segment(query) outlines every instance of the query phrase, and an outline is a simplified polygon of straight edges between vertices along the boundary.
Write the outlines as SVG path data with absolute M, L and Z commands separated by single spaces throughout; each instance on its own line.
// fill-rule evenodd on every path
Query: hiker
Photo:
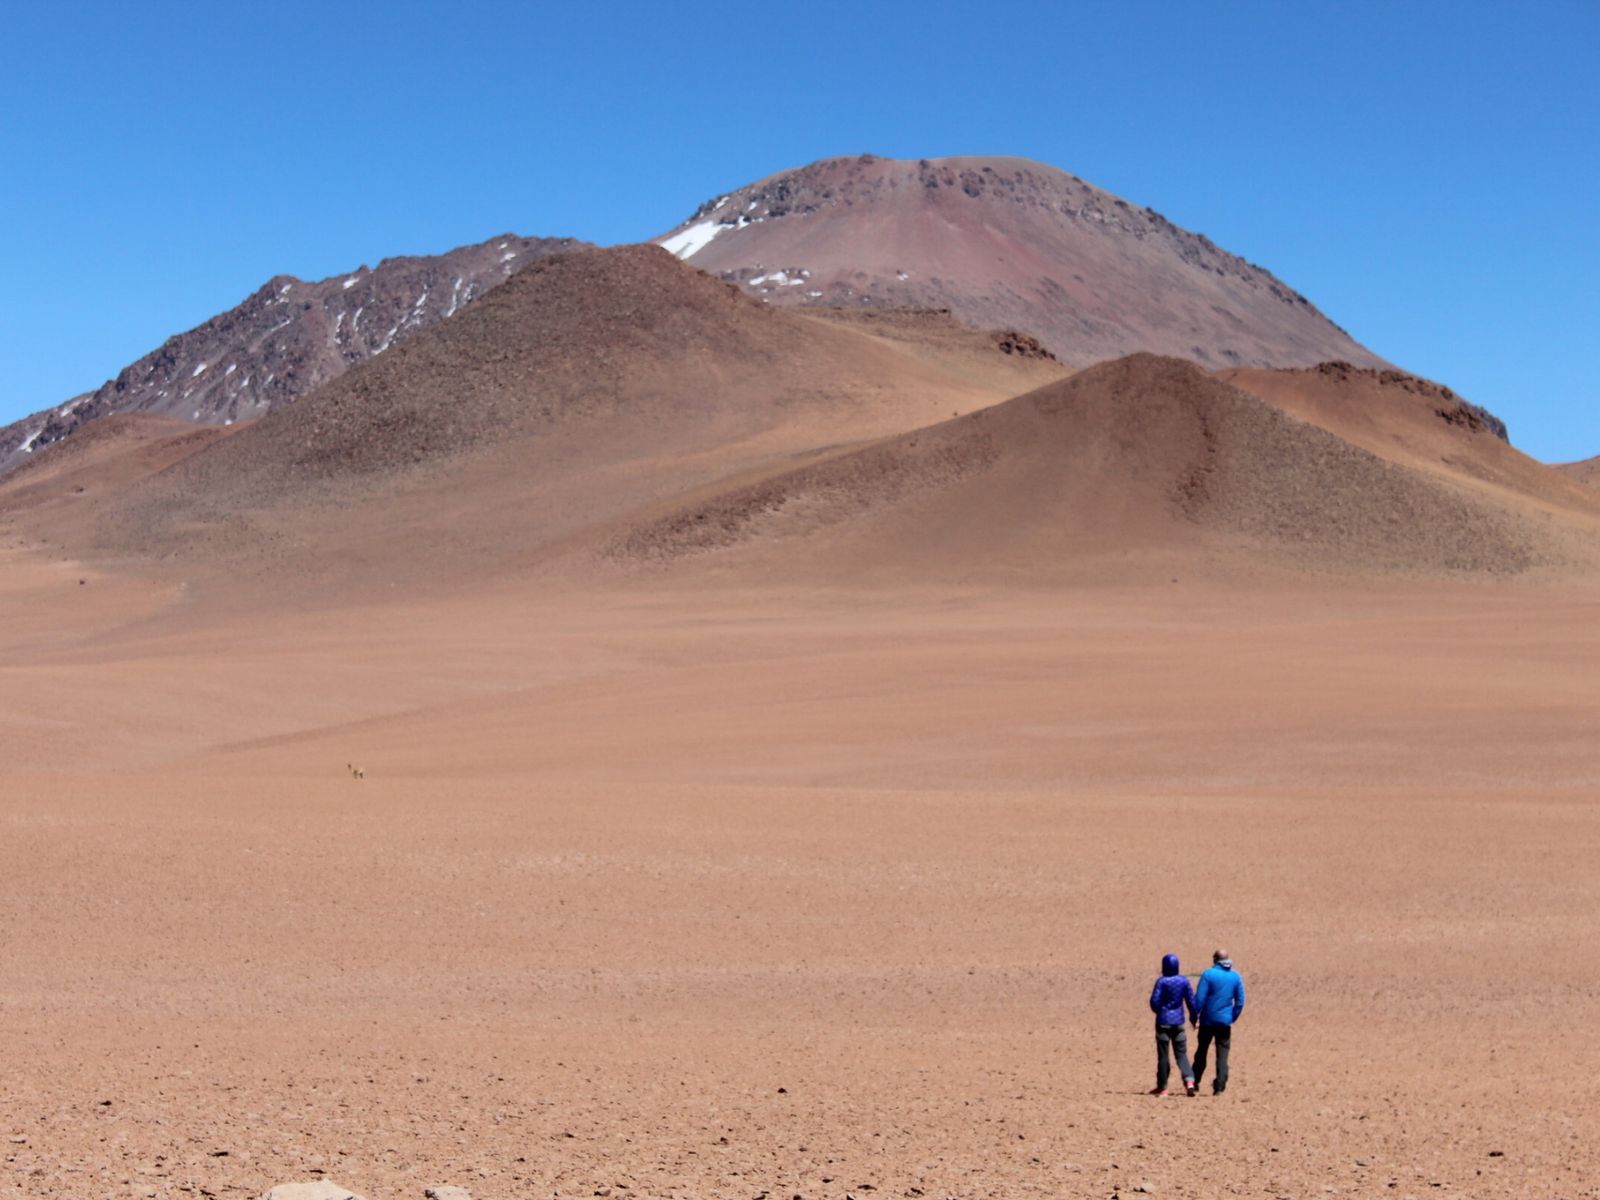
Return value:
M 1176 1061 L 1187 1095 L 1193 1097 L 1197 1090 L 1187 1051 L 1185 1017 L 1194 1018 L 1197 1012 L 1195 994 L 1187 977 L 1180 973 L 1178 955 L 1168 953 L 1162 959 L 1162 974 L 1156 981 L 1150 997 L 1150 1007 L 1156 1016 L 1157 1072 L 1156 1085 L 1150 1095 L 1165 1096 L 1170 1073 L 1169 1048 Z
M 1216 1043 L 1216 1070 L 1213 1083 L 1213 1095 L 1220 1095 L 1226 1090 L 1229 1074 L 1228 1064 L 1232 1027 L 1245 1008 L 1245 989 L 1240 975 L 1234 970 L 1231 958 L 1226 950 L 1218 949 L 1213 956 L 1213 966 L 1201 975 L 1195 1002 L 1198 1035 L 1194 1069 L 1196 1085 L 1205 1072 L 1209 1048 Z

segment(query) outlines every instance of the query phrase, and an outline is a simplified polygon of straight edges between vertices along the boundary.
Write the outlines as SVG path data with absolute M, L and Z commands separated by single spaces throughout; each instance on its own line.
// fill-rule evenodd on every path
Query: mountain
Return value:
M 349 368 L 452 314 L 541 256 L 582 246 L 572 239 L 530 239 L 508 234 L 436 256 L 394 258 L 314 283 L 287 276 L 274 277 L 238 306 L 174 337 L 94 391 L 0 429 L 0 474 L 82 425 L 116 413 L 147 412 L 205 424 L 227 424 L 258 417 L 295 400 Z
M 1493 418 L 1441 386 L 1398 372 L 1337 362 L 1311 368 L 1206 370 L 1187 360 L 1139 353 L 1072 373 L 1019 331 L 974 331 L 940 310 L 786 309 L 691 268 L 655 246 L 545 256 L 473 304 L 254 423 L 206 430 L 144 413 L 96 423 L 0 480 L 0 520 L 26 542 L 196 585 L 192 597 L 228 595 L 247 605 L 469 588 L 488 578 L 534 574 L 543 582 L 717 577 L 738 586 L 839 584 L 854 581 L 1056 584 L 1188 576 L 1250 577 L 1262 572 L 1564 577 L 1600 564 L 1600 494 L 1514 450 Z
M 1213 366 L 1304 365 L 1339 359 L 1360 367 L 1387 367 L 1273 275 L 1142 209 L 1054 168 L 1014 158 L 952 158 L 904 162 L 864 155 L 783 172 L 710 201 L 660 242 L 678 256 L 772 304 L 847 309 L 943 309 L 973 328 L 1009 330 L 1033 337 L 1068 365 L 1083 365 L 1137 351 L 1176 354 Z M 167 342 L 92 392 L 0 428 L 0 475 L 86 423 L 120 412 L 151 412 L 203 424 L 233 424 L 279 409 L 370 357 L 452 314 L 533 260 L 586 245 L 569 239 L 528 239 L 509 234 L 434 257 L 402 257 L 316 282 L 276 276 L 238 306 Z
M 40 427 L 0 485 L 0 521 L 25 543 L 251 597 L 373 595 L 373 587 L 460 587 L 487 576 L 533 572 L 546 580 L 724 571 L 739 581 L 835 582 L 868 577 L 1053 581 L 1267 569 L 1493 575 L 1591 569 L 1600 559 L 1600 493 L 1514 450 L 1497 418 L 1443 386 L 1375 361 L 1273 277 L 1061 173 L 1016 160 L 830 160 L 717 199 L 664 244 L 555 252 L 555 243 L 498 240 L 435 259 L 398 260 L 316 285 L 277 280 L 237 309 L 178 339 L 101 390 L 50 415 L 75 436 Z M 1174 317 L 1255 338 L 1207 353 L 1122 355 L 1076 371 L 1028 315 L 1065 320 L 1049 280 L 1081 281 L 1112 341 L 1172 335 Z M 765 244 L 816 254 L 703 272 L 705 258 Z M 1342 357 L 1286 366 L 1234 365 L 1268 355 L 1270 339 L 1308 354 L 1339 350 Z M 901 291 L 855 290 L 884 269 Z M 827 268 L 828 255 L 863 264 L 855 274 Z
M 1342 364 L 1327 372 L 1258 372 L 1236 384 L 1183 360 L 1140 354 L 1100 364 L 993 407 L 693 497 L 629 530 L 611 548 L 616 557 L 640 563 L 699 564 L 739 577 L 818 580 L 1083 581 L 1275 569 L 1490 576 L 1600 564 L 1600 499 L 1508 447 L 1488 426 L 1459 419 L 1459 409 L 1407 404 L 1404 381 L 1370 377 Z M 1374 403 L 1367 389 L 1392 388 L 1382 434 L 1351 437 L 1349 411 Z
M 191 453 L 186 442 L 145 475 L 115 489 L 57 489 L 45 500 L 27 477 L 46 478 L 53 458 L 70 458 L 75 437 L 45 451 L 28 468 L 0 481 L 0 514 L 25 521 L 30 535 L 83 554 L 249 572 L 455 577 L 527 563 L 638 509 L 700 486 L 835 445 L 897 433 L 1031 389 L 1066 370 L 1020 334 L 974 332 L 941 313 L 811 314 L 773 308 L 649 245 L 544 256 L 455 316 L 414 334 L 300 399 Z M 145 427 L 122 429 L 124 450 L 144 454 Z
M 693 265 L 735 283 L 777 305 L 942 306 L 976 327 L 1018 329 L 1036 336 L 1063 361 L 1079 366 L 1140 351 L 1187 357 L 1209 366 L 1307 366 L 1330 359 L 1367 367 L 1387 366 L 1274 275 L 1177 226 L 1153 210 L 1127 202 L 1056 168 L 1018 158 L 966 157 L 904 161 L 865 156 L 827 160 L 773 175 L 710 200 L 658 242 Z

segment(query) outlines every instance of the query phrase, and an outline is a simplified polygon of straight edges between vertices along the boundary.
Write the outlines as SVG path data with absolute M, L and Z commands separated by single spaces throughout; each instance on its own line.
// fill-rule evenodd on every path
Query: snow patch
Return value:
M 341 286 L 344 289 L 348 289 L 359 281 L 359 275 L 353 275 L 343 280 Z
M 713 219 L 699 222 L 676 234 L 668 237 L 657 243 L 682 260 L 686 260 L 700 251 L 727 227 Z
M 803 284 L 809 275 L 809 271 L 802 270 L 792 276 L 786 271 L 781 270 L 755 277 L 748 281 L 750 286 L 757 286 L 766 283 L 771 283 L 777 286 L 794 286 Z
M 230 364 L 226 369 L 224 373 L 225 378 L 233 374 L 237 368 L 237 364 Z
M 195 367 L 190 378 L 194 378 L 199 376 L 207 370 L 208 364 L 202 361 L 198 366 Z
M 24 453 L 31 453 L 33 446 L 43 431 L 42 428 L 34 430 L 17 448 L 17 452 Z

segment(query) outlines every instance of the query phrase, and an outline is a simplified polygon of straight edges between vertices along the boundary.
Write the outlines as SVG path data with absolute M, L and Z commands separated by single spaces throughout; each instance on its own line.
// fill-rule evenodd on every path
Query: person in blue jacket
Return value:
M 1185 1026 L 1185 1013 L 1192 1019 L 1197 1012 L 1195 995 L 1188 978 L 1180 973 L 1178 955 L 1168 953 L 1162 959 L 1162 974 L 1156 981 L 1150 997 L 1150 1006 L 1155 1015 L 1157 1054 L 1157 1080 L 1151 1095 L 1162 1096 L 1167 1094 L 1170 1075 L 1169 1047 L 1175 1059 L 1188 1096 L 1195 1095 L 1196 1085 L 1188 1057 Z
M 1229 953 L 1220 949 L 1213 954 L 1213 966 L 1202 974 L 1196 993 L 1195 1006 L 1197 1013 L 1194 1019 L 1198 1029 L 1197 1049 L 1194 1063 L 1196 1084 L 1205 1073 L 1209 1050 L 1214 1042 L 1216 1048 L 1216 1071 L 1213 1083 L 1213 1095 L 1220 1095 L 1226 1090 L 1229 1074 L 1228 1064 L 1232 1027 L 1245 1008 L 1245 989 L 1240 975 L 1235 971 Z

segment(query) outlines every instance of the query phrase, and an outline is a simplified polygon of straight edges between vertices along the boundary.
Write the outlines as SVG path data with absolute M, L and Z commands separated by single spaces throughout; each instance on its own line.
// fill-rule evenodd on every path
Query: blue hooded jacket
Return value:
M 1202 974 L 1196 994 L 1196 1006 L 1199 1011 L 1198 1022 L 1203 1025 L 1231 1026 L 1243 1012 L 1245 1005 L 1245 989 L 1240 975 L 1232 969 L 1231 962 L 1214 965 Z
M 1179 958 L 1174 954 L 1166 954 L 1162 962 L 1162 976 L 1156 980 L 1150 999 L 1150 1006 L 1159 1025 L 1180 1025 L 1184 1024 L 1186 1008 L 1191 1018 L 1196 1012 L 1196 998 L 1188 978 L 1179 973 Z

